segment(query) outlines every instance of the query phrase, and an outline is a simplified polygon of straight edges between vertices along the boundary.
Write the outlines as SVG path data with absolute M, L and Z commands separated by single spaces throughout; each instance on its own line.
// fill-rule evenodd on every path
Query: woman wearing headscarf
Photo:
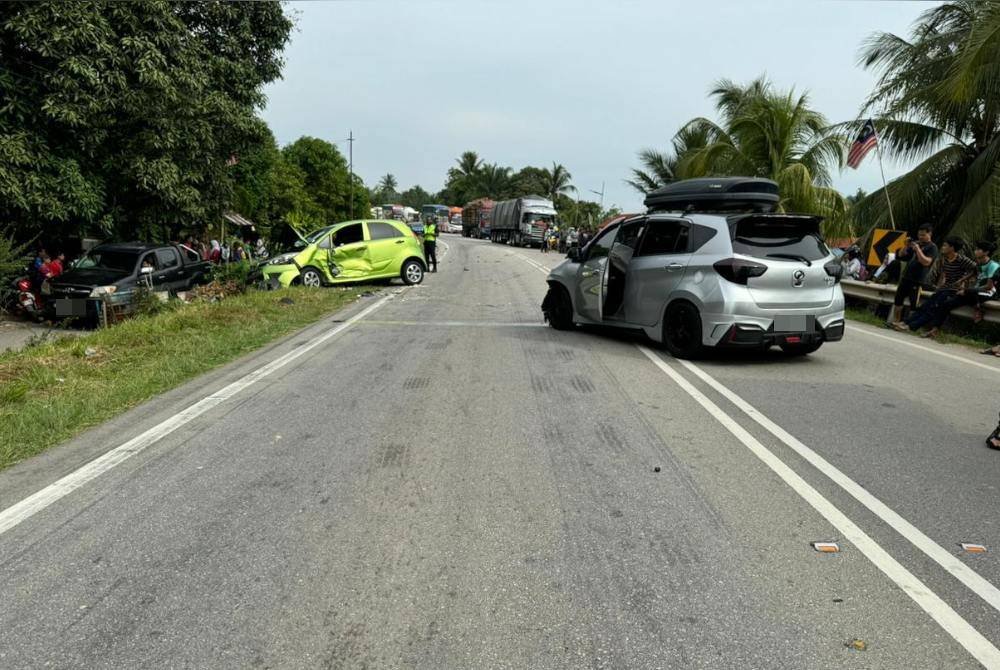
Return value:
M 211 247 L 211 251 L 210 249 L 208 260 L 214 263 L 220 263 L 222 256 L 221 246 L 218 240 L 213 239 L 210 241 Z

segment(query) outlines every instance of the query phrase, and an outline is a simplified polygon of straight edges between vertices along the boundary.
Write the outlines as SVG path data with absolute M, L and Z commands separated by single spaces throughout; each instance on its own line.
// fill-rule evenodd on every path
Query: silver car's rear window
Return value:
M 829 255 L 829 251 L 818 232 L 818 222 L 814 224 L 807 220 L 769 220 L 765 218 L 757 219 L 751 218 L 737 222 L 732 243 L 734 252 L 760 258 L 777 258 L 798 257 L 813 261 L 821 260 Z

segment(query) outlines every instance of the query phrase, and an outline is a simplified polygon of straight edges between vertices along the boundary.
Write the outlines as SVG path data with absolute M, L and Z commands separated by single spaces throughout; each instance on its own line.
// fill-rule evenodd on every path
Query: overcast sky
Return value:
M 861 42 L 876 29 L 907 35 L 916 16 L 937 3 L 854 0 L 549 1 L 491 0 L 318 0 L 289 4 L 299 23 L 286 52 L 285 77 L 267 88 L 269 101 L 264 116 L 282 145 L 308 134 L 334 142 L 347 154 L 346 136 L 354 130 L 354 170 L 371 186 L 385 173 L 395 174 L 402 190 L 417 183 L 432 193 L 442 188 L 446 171 L 464 150 L 475 150 L 485 160 L 519 169 L 525 165 L 550 166 L 553 160 L 566 166 L 583 198 L 605 185 L 605 206 L 615 204 L 627 211 L 641 211 L 641 196 L 624 183 L 641 147 L 665 148 L 682 123 L 697 115 L 716 117 L 707 93 L 719 77 L 745 83 L 765 72 L 777 86 L 809 90 L 814 107 L 833 121 L 852 120 L 872 85 L 873 76 L 856 65 Z M 846 169 L 834 183 L 845 193 L 879 187 L 881 180 L 873 152 L 858 171 Z M 906 167 L 885 164 L 889 180 Z

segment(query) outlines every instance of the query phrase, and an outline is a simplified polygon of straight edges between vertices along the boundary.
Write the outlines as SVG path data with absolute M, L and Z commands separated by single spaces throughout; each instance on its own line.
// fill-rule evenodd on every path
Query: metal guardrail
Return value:
M 851 279 L 843 279 L 841 283 L 845 296 L 883 304 L 892 304 L 897 288 L 896 284 L 881 284 L 869 282 L 864 282 Z M 1000 323 L 1000 301 L 992 300 L 985 303 L 983 310 L 984 314 L 984 320 L 993 323 Z M 959 316 L 971 319 L 973 315 L 973 308 L 964 306 L 951 311 L 953 315 Z M 922 299 L 932 295 L 934 291 L 922 290 Z

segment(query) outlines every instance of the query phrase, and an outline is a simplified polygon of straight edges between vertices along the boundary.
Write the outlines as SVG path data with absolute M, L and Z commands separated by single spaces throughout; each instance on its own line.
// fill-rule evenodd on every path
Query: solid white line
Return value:
M 836 467 L 774 422 L 742 398 L 695 365 L 686 361 L 679 361 L 683 366 L 732 403 L 753 420 L 777 438 L 854 498 L 994 608 L 1000 611 L 1000 589 L 974 571 L 957 557 L 937 543 Z
M 507 322 L 485 321 L 417 321 L 395 320 L 368 320 L 358 325 L 373 326 L 402 326 L 435 327 L 472 327 L 495 328 L 521 328 L 548 327 L 546 323 L 534 322 Z
M 317 337 L 306 345 L 296 348 L 199 401 L 121 445 L 111 450 L 30 496 L 0 512 L 0 535 L 131 457 L 145 449 L 202 414 L 222 403 L 261 379 L 283 367 L 319 346 L 384 305 L 393 296 L 388 294 L 346 321 Z
M 990 371 L 994 373 L 1000 373 L 1000 367 L 990 365 L 967 359 L 967 358 L 908 341 L 905 337 L 899 336 L 891 336 L 879 333 L 871 332 L 870 330 L 848 325 L 848 330 L 887 340 L 896 344 L 900 344 L 926 352 Z
M 840 532 L 843 538 L 851 542 L 880 570 L 898 586 L 950 635 L 981 663 L 987 668 L 1000 668 L 1000 651 L 936 594 L 888 553 L 851 520 L 700 391 L 646 347 L 636 345 L 643 353 L 713 417 Z

